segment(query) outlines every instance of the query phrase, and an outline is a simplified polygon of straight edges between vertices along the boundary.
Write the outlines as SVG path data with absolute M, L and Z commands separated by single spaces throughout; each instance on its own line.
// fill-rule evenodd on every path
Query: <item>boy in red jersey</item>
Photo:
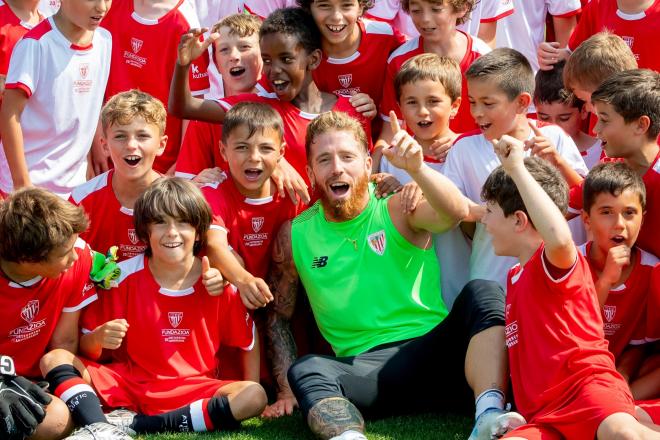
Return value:
M 295 183 L 296 192 L 304 194 L 303 201 L 310 200 L 306 194 L 308 181 L 305 169 L 306 161 L 304 138 L 306 127 L 317 114 L 331 110 L 342 111 L 359 119 L 366 130 L 370 130 L 370 121 L 358 112 L 374 110 L 373 101 L 363 93 L 350 98 L 320 92 L 312 77 L 312 72 L 319 64 L 321 57 L 321 45 L 320 34 L 310 15 L 299 8 L 285 8 L 273 12 L 263 23 L 260 30 L 260 46 L 265 75 L 277 96 L 239 95 L 223 99 L 218 102 L 193 98 L 187 88 L 187 73 L 191 61 L 205 50 L 219 36 L 213 35 L 203 43 L 198 41 L 199 31 L 189 33 L 183 37 L 171 90 L 170 111 L 182 117 L 219 123 L 223 121 L 225 113 L 234 104 L 247 100 L 266 103 L 276 108 L 284 123 L 284 136 L 287 146 L 286 160 L 282 160 L 280 166 Z M 296 196 L 290 192 L 293 200 Z
M 402 116 L 399 109 L 394 88 L 394 77 L 405 61 L 421 53 L 430 52 L 442 56 L 447 56 L 457 61 L 463 74 L 475 59 L 491 50 L 489 46 L 481 40 L 457 29 L 457 25 L 461 24 L 467 19 L 475 4 L 475 0 L 404 0 L 401 7 L 409 14 L 421 36 L 407 41 L 391 54 L 388 63 L 383 96 L 379 110 L 382 120 L 389 121 L 389 111 L 394 111 L 401 122 Z M 457 133 L 462 133 L 475 129 L 476 125 L 470 113 L 465 77 L 463 76 L 461 104 L 457 114 L 450 123 L 450 128 Z M 386 148 L 392 136 L 389 124 L 383 124 L 383 129 L 376 145 L 376 149 L 382 146 Z
M 215 356 L 221 344 L 239 347 L 249 351 L 253 344 L 253 324 L 234 288 L 229 285 L 220 296 L 209 296 L 204 285 L 214 274 L 207 261 L 196 257 L 204 245 L 206 231 L 211 223 L 211 212 L 199 190 L 191 183 L 179 178 L 163 178 L 151 185 L 138 199 L 135 206 L 136 233 L 147 245 L 146 253 L 120 263 L 121 275 L 116 288 L 108 292 L 112 299 L 107 311 L 108 316 L 127 320 L 129 330 L 114 336 L 116 345 L 122 347 L 123 353 L 108 364 L 102 365 L 86 359 L 80 360 L 61 352 L 51 358 L 47 367 L 54 369 L 57 362 L 70 361 L 95 389 L 106 406 L 113 408 L 123 407 L 142 414 L 116 413 L 108 418 L 128 433 L 207 431 L 237 427 L 239 421 L 260 414 L 266 403 L 266 394 L 258 383 L 226 381 L 215 379 L 217 365 Z M 104 344 L 86 335 L 81 338 L 81 353 L 95 359 L 100 355 Z
M 92 264 L 91 251 L 85 242 L 77 237 L 87 228 L 88 222 L 83 210 L 70 204 L 44 189 L 30 188 L 16 191 L 0 204 L 0 319 L 4 336 L 0 344 L 0 353 L 13 357 L 16 374 L 35 379 L 43 377 L 40 368 L 48 350 L 57 349 L 73 355 L 78 345 L 78 321 L 80 310 L 96 300 L 97 296 L 89 275 Z M 53 398 L 46 408 L 45 420 L 36 428 L 35 438 L 60 438 L 70 431 L 74 421 L 80 425 L 92 425 L 85 429 L 98 433 L 116 430 L 107 424 L 97 396 L 92 392 L 83 397 L 76 395 Z M 71 406 L 71 416 L 64 403 Z M 2 401 L 7 397 L 3 392 Z
M 8 0 L 4 1 L 0 1 L 0 95 L 4 90 L 5 81 L 9 66 L 10 57 L 15 45 L 24 35 L 44 18 L 38 9 L 39 0 Z
M 608 439 L 619 438 L 625 432 L 641 439 L 656 439 L 660 436 L 638 422 L 634 416 L 634 403 L 624 379 L 616 372 L 613 357 L 607 348 L 596 292 L 587 263 L 574 244 L 562 211 L 566 211 L 568 187 L 559 172 L 538 158 L 524 158 L 524 142 L 504 134 L 499 141 L 492 141 L 501 164 L 488 178 L 483 188 L 482 197 L 487 203 L 487 211 L 482 220 L 493 239 L 493 248 L 497 254 L 517 257 L 520 263 L 509 271 L 505 312 L 505 331 L 513 390 L 518 411 L 526 418 L 528 423 L 506 434 L 504 438 L 527 439 Z
M 176 62 L 176 54 L 180 36 L 192 29 L 200 27 L 193 1 L 184 0 L 144 1 L 130 0 L 118 1 L 109 12 L 102 25 L 112 34 L 112 61 L 106 95 L 106 100 L 118 93 L 137 88 L 157 98 L 167 106 L 171 76 Z M 182 120 L 169 114 L 166 125 L 167 145 L 164 152 L 154 161 L 154 169 L 161 173 L 167 173 L 172 170 L 178 156 L 182 138 Z M 194 61 L 190 74 L 190 91 L 197 95 L 202 95 L 208 91 L 209 87 L 207 72 L 208 54 L 204 53 Z M 97 174 L 107 170 L 107 155 L 94 158 L 94 168 Z
M 583 187 L 585 204 L 582 214 L 582 219 L 593 240 L 579 248 L 589 264 L 602 309 L 605 336 L 609 343 L 609 350 L 613 353 L 618 370 L 630 384 L 632 393 L 636 400 L 652 397 L 656 390 L 649 390 L 644 375 L 637 376 L 644 368 L 644 349 L 641 345 L 646 342 L 647 309 L 646 304 L 651 290 L 651 283 L 655 273 L 660 271 L 659 260 L 655 256 L 636 247 L 635 242 L 639 233 L 646 204 L 646 193 L 642 179 L 623 162 L 610 162 L 597 165 L 585 179 Z
M 208 234 L 209 241 L 214 241 L 214 234 L 222 234 L 231 247 L 244 259 L 246 269 L 255 276 L 264 278 L 268 272 L 274 237 L 283 222 L 292 219 L 301 210 L 302 204 L 294 205 L 288 200 L 277 193 L 276 188 L 270 178 L 284 152 L 283 130 L 280 116 L 273 108 L 265 104 L 244 102 L 236 104 L 225 116 L 221 146 L 221 153 L 229 165 L 230 176 L 223 182 L 203 186 L 203 192 L 212 209 L 214 217 L 214 224 Z M 254 308 L 261 304 L 255 303 Z
M 643 180 L 646 188 L 646 196 L 649 201 L 637 242 L 640 248 L 657 256 L 660 252 L 660 242 L 655 233 L 655 228 L 660 220 L 660 203 L 655 202 L 660 199 L 660 149 L 657 142 L 660 131 L 660 73 L 645 69 L 635 69 L 612 74 L 590 96 L 599 119 L 593 130 L 602 142 L 603 149 L 609 158 L 623 159 Z M 576 186 L 571 188 L 570 209 L 576 215 L 582 207 L 582 190 L 580 186 Z
M 221 89 L 211 92 L 211 98 L 216 99 L 246 93 L 267 93 L 264 85 L 259 82 L 262 69 L 262 62 L 259 47 L 259 29 L 262 23 L 256 16 L 245 14 L 235 14 L 224 18 L 213 26 L 211 33 L 219 34 L 219 39 L 213 43 L 209 49 L 212 53 L 213 64 L 221 75 Z M 175 175 L 203 183 L 221 179 L 220 173 L 228 170 L 227 165 L 220 155 L 218 146 L 221 136 L 221 125 L 200 121 L 190 121 L 185 133 L 175 171 Z M 200 176 L 200 171 L 215 168 L 213 173 L 207 172 Z
M 298 6 L 310 12 L 321 34 L 322 58 L 318 68 L 313 71 L 313 78 L 320 90 L 340 95 L 353 95 L 357 93 L 367 93 L 379 106 L 383 91 L 388 57 L 392 51 L 405 42 L 405 37 L 386 23 L 361 18 L 374 2 L 370 0 L 298 0 Z
M 97 176 L 74 189 L 69 200 L 76 205 L 82 206 L 89 216 L 91 225 L 82 235 L 92 248 L 105 252 L 112 246 L 118 246 L 117 261 L 122 261 L 144 252 L 147 245 L 140 240 L 136 233 L 133 218 L 133 207 L 140 194 L 161 175 L 152 168 L 155 159 L 163 153 L 168 138 L 165 132 L 166 111 L 162 103 L 154 97 L 138 90 L 132 90 L 114 95 L 104 106 L 101 113 L 102 134 L 101 143 L 111 158 L 114 165 L 113 169 Z

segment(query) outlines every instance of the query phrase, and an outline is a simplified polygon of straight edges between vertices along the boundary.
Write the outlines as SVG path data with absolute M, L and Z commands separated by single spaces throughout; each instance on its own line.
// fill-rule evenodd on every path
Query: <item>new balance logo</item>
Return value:
M 311 268 L 321 268 L 326 266 L 327 264 L 328 257 L 326 256 L 322 256 L 318 257 L 315 257 L 313 260 Z

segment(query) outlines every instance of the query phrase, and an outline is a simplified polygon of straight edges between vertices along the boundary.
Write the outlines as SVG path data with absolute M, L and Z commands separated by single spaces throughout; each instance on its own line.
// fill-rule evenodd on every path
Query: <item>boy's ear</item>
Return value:
M 642 134 L 646 134 L 650 128 L 651 122 L 650 118 L 646 115 L 643 115 L 637 119 L 638 120 L 634 122 L 636 125 L 636 130 L 640 135 Z
M 453 102 L 452 101 L 450 112 L 450 119 L 454 119 L 456 116 L 463 98 L 459 97 Z
M 311 186 L 314 187 L 314 180 L 315 182 L 313 170 L 309 164 L 307 164 L 305 168 L 306 168 L 306 170 L 310 183 Z
M 591 231 L 591 226 L 589 213 L 585 210 L 583 209 L 580 214 L 580 216 L 584 225 L 586 231 L 589 232 Z
M 532 101 L 532 97 L 529 93 L 525 92 L 524 92 L 520 94 L 519 94 L 515 100 L 518 105 L 519 111 L 519 113 L 523 113 L 526 114 L 530 105 Z
M 307 55 L 308 59 L 307 70 L 310 71 L 314 70 L 319 66 L 322 59 L 322 53 L 320 49 L 316 49 L 309 54 Z
M 222 158 L 227 162 L 226 149 L 226 148 L 222 141 L 220 141 L 218 142 L 219 146 L 219 150 Z
M 525 230 L 529 225 L 530 224 L 529 219 L 526 213 L 521 210 L 517 210 L 519 211 L 516 211 L 512 214 L 515 218 L 515 232 L 521 232 Z
M 160 141 L 160 145 L 158 150 L 156 154 L 156 156 L 160 156 L 164 153 L 167 143 L 168 139 L 168 135 L 162 135 Z
M 278 162 L 282 157 L 284 157 L 286 150 L 286 142 L 284 141 L 282 141 L 280 147 L 280 157 L 278 158 Z
M 102 133 L 100 137 L 99 136 L 99 141 L 101 145 L 103 151 L 106 155 L 110 156 L 110 149 L 108 145 L 107 138 L 105 134 L 106 133 Z

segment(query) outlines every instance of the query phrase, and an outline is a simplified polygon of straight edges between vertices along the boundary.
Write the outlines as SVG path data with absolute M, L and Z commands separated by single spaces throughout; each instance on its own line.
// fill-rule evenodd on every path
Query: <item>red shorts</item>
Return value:
M 148 381 L 137 381 L 131 378 L 126 364 L 120 363 L 114 363 L 101 365 L 91 361 L 83 360 L 92 380 L 92 386 L 96 391 L 103 405 L 110 408 L 118 408 L 122 407 L 139 413 L 148 415 L 164 413 L 187 405 L 199 399 L 210 398 L 222 387 L 236 381 L 230 380 L 219 380 L 212 377 L 202 376 L 196 376 L 181 378 L 154 378 Z
M 657 400 L 641 401 L 636 402 L 637 405 L 647 413 L 648 413 L 652 420 L 655 425 L 660 425 L 660 399 L 655 399 Z
M 566 403 L 557 409 L 544 414 L 532 417 L 529 424 L 520 427 L 506 434 L 503 438 L 519 437 L 531 440 L 579 439 L 594 439 L 599 426 L 605 418 L 615 413 L 626 413 L 634 416 L 634 403 L 628 387 L 622 379 L 614 374 L 602 373 L 590 377 L 570 396 Z

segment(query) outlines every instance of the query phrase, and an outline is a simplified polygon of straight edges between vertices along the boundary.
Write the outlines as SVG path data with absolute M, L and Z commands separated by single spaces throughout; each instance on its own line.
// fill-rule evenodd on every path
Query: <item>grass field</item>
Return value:
M 466 440 L 472 425 L 472 420 L 464 417 L 429 414 L 424 415 L 389 418 L 367 423 L 367 435 L 370 440 Z M 272 420 L 264 420 L 254 419 L 244 423 L 241 432 L 227 433 L 193 434 L 172 434 L 154 435 L 139 437 L 140 440 L 204 440 L 209 439 L 240 440 L 286 440 L 293 439 L 310 440 L 314 439 L 304 423 L 299 413 L 293 416 Z

